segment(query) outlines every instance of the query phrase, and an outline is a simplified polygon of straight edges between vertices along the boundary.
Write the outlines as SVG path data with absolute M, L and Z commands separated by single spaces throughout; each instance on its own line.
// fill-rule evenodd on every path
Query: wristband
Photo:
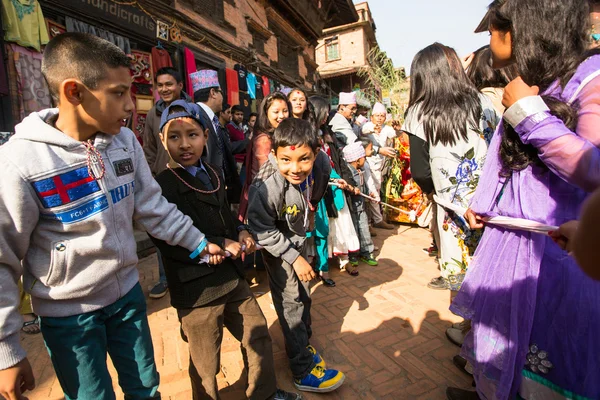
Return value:
M 246 230 L 246 231 L 250 232 L 250 230 L 249 226 L 245 224 L 240 224 L 236 229 L 238 234 L 242 231 Z
M 208 244 L 208 242 L 205 237 L 200 243 L 196 249 L 190 256 L 191 259 L 193 259 L 199 256 L 206 247 Z

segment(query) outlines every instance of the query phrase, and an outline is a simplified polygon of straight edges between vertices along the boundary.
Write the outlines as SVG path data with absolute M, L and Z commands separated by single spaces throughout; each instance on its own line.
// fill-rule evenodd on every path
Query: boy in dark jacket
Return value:
M 178 100 L 172 103 L 163 113 L 161 120 L 161 139 L 171 158 L 168 168 L 156 177 L 164 197 L 192 219 L 194 226 L 202 228 L 209 239 L 230 253 L 231 257 L 226 259 L 217 267 L 210 265 L 211 259 L 199 265 L 191 262 L 182 248 L 169 245 L 162 240 L 152 239 L 162 254 L 173 307 L 177 308 L 183 339 L 188 342 L 191 360 L 189 369 L 194 399 L 218 399 L 218 390 L 216 375 L 220 369 L 220 349 L 224 324 L 241 343 L 248 376 L 247 398 L 252 399 L 299 399 L 297 395 L 277 390 L 271 341 L 265 318 L 255 298 L 243 276 L 243 268 L 238 258 L 244 252 L 248 254 L 254 251 L 255 243 L 247 228 L 232 216 L 227 200 L 223 172 L 217 167 L 201 161 L 208 136 L 208 130 L 200 116 L 198 106 Z
M 319 140 L 311 124 L 301 119 L 290 118 L 283 121 L 274 132 L 272 151 L 267 162 L 263 165 L 254 179 L 249 191 L 248 222 L 258 242 L 264 249 L 262 253 L 268 274 L 273 302 L 283 331 L 287 353 L 295 384 L 299 390 L 315 392 L 330 392 L 341 386 L 345 377 L 343 373 L 333 369 L 326 369 L 325 363 L 319 354 L 309 343 L 311 334 L 310 309 L 311 304 L 309 282 L 317 276 L 304 256 L 306 235 L 317 205 L 326 191 L 331 170 L 330 161 L 326 154 L 319 150 Z

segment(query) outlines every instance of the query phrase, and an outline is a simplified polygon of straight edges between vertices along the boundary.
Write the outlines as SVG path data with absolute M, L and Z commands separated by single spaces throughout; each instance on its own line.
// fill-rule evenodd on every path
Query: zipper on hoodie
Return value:
M 112 229 L 115 236 L 115 241 L 118 248 L 119 259 L 118 260 L 118 267 L 115 271 L 114 275 L 117 283 L 117 291 L 118 289 L 117 299 L 121 298 L 121 285 L 117 271 L 119 271 L 123 265 L 124 255 L 124 251 L 117 230 L 117 219 L 115 209 L 116 205 L 111 203 L 110 211 L 111 209 L 112 221 Z M 102 176 L 98 173 L 101 172 L 101 166 L 100 161 L 96 155 L 93 154 L 90 156 L 92 172 L 97 176 Z M 104 194 L 109 200 L 110 196 L 110 191 L 105 183 L 106 173 L 107 171 L 105 166 L 105 175 L 100 179 L 96 179 Z M 108 159 L 107 146 L 103 150 L 104 155 L 100 152 L 101 157 Z

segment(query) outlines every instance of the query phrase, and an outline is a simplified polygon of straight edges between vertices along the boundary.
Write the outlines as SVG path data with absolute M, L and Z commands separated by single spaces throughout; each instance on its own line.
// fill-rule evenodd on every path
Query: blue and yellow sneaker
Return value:
M 311 372 L 307 376 L 300 380 L 295 378 L 294 382 L 296 387 L 299 391 L 304 391 L 320 393 L 325 393 L 333 391 L 340 387 L 343 383 L 345 379 L 345 375 L 341 372 L 333 369 L 325 369 L 319 366 L 315 366 Z
M 326 364 L 324 360 L 317 351 L 312 345 L 308 345 L 307 348 L 311 353 L 313 355 L 313 359 L 316 365 L 321 367 L 326 370 Z

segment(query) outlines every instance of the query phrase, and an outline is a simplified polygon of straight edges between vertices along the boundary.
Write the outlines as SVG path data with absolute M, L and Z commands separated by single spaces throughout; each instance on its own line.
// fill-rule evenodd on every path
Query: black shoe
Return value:
M 167 294 L 168 290 L 168 286 L 166 281 L 160 281 L 154 285 L 150 291 L 149 296 L 150 298 L 157 299 L 164 297 Z
M 480 398 L 476 392 L 452 387 L 448 387 L 446 391 L 446 395 L 448 400 L 480 400 Z
M 324 286 L 333 287 L 337 286 L 336 285 L 335 281 L 331 280 L 333 279 L 325 278 L 321 278 L 321 280 Z
M 459 355 L 457 355 L 453 357 L 453 362 L 456 367 L 464 373 L 472 377 L 472 373 L 471 373 L 465 368 L 467 364 L 467 360 Z
M 289 392 L 279 389 L 277 389 L 276 393 L 273 399 L 274 400 L 300 400 L 302 399 L 301 395 L 295 393 Z
M 440 276 L 431 280 L 427 285 L 429 288 L 437 290 L 444 290 L 448 289 L 448 286 L 444 278 Z

